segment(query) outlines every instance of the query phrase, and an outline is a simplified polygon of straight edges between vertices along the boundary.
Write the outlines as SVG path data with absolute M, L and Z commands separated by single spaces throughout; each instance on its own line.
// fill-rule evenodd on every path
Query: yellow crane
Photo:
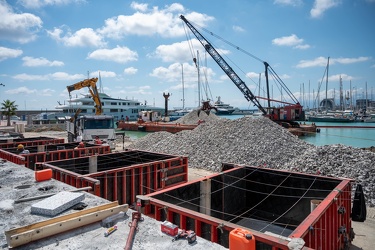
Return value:
M 96 84 L 96 83 L 98 80 L 98 78 L 92 78 L 90 79 L 86 79 L 84 80 L 69 86 L 67 86 L 67 89 L 69 93 L 69 96 L 72 91 L 81 89 L 85 87 L 87 87 L 95 103 L 95 111 L 96 109 L 95 115 L 100 115 L 103 113 L 102 104 L 100 99 L 98 90 Z

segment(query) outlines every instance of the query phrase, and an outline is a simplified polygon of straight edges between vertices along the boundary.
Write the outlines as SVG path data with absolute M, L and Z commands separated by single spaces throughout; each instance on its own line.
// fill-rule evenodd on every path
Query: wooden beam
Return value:
M 102 220 L 107 217 L 116 214 L 120 212 L 127 212 L 128 208 L 128 204 L 120 205 L 119 206 L 117 201 L 114 202 L 98 206 L 77 212 L 36 223 L 21 227 L 5 231 L 6 238 L 9 248 L 11 248 L 26 244 L 33 241 L 37 240 L 83 226 Z

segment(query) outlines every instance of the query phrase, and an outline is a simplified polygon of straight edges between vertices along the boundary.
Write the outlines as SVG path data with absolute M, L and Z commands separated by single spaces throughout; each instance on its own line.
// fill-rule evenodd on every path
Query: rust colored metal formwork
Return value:
M 32 146 L 27 146 L 26 148 L 31 153 L 27 154 L 23 154 L 19 155 L 16 148 L 6 148 L 0 149 L 0 157 L 14 163 L 21 165 L 25 165 L 25 167 L 35 170 L 36 163 L 57 160 L 67 159 L 85 156 L 100 154 L 105 154 L 110 153 L 110 146 L 97 145 L 91 144 L 86 144 L 85 148 L 76 148 L 78 143 L 62 143 L 58 144 L 44 144 Z
M 87 186 L 91 186 L 94 190 L 94 194 L 111 201 L 119 201 L 120 204 L 133 204 L 136 200 L 136 195 L 144 195 L 183 183 L 187 182 L 188 161 L 187 157 L 161 154 L 146 151 L 132 150 L 121 152 L 65 160 L 42 163 L 40 167 L 44 169 L 51 168 L 53 172 L 53 178 L 78 188 Z
M 20 138 L 8 140 L 0 140 L 0 149 L 17 147 L 17 145 L 21 144 L 26 147 L 33 146 L 42 145 L 53 144 L 64 143 L 64 139 L 62 138 L 39 137 L 38 137 L 32 137 L 28 138 Z
M 229 233 L 236 228 L 242 228 L 250 231 L 255 238 L 256 244 L 256 249 L 289 249 L 288 244 L 291 240 L 303 239 L 305 244 L 303 249 L 313 249 L 332 250 L 343 249 L 350 243 L 351 221 L 350 217 L 351 203 L 351 180 L 334 178 L 283 171 L 278 170 L 230 164 L 223 164 L 223 172 L 191 182 L 183 184 L 141 197 L 145 214 L 160 221 L 169 221 L 187 230 L 194 230 L 199 236 L 229 248 Z

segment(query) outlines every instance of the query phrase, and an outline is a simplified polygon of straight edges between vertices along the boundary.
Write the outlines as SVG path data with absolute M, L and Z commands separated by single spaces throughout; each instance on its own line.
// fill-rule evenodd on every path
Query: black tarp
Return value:
M 353 204 L 351 216 L 353 221 L 364 222 L 366 219 L 366 215 L 367 213 L 366 208 L 365 199 L 362 187 L 359 183 L 356 188 Z

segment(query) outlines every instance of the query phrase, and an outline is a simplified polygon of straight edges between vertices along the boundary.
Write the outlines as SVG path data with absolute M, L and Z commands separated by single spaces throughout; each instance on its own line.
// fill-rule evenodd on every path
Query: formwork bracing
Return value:
M 35 164 L 38 162 L 43 162 L 73 158 L 86 156 L 100 154 L 105 154 L 110 153 L 110 146 L 89 144 L 86 144 L 85 148 L 76 148 L 78 143 L 65 143 L 53 144 L 49 143 L 47 144 L 29 146 L 25 147 L 31 152 L 28 154 L 18 155 L 17 147 L 7 148 L 0 149 L 0 157 L 14 163 L 21 165 L 25 165 L 25 167 L 35 170 Z
M 74 158 L 65 160 L 41 163 L 40 167 L 44 169 L 50 168 L 53 172 L 53 178 L 78 188 L 87 186 L 91 186 L 94 194 L 111 201 L 117 201 L 121 204 L 133 204 L 136 200 L 136 195 L 140 194 L 145 195 L 168 187 L 187 182 L 187 174 L 188 162 L 187 157 L 178 156 L 135 150 L 130 150 L 117 153 L 113 153 L 86 157 Z
M 231 164 L 223 164 L 223 172 L 212 176 L 147 195 L 143 197 L 144 213 L 161 221 L 167 220 L 187 230 L 194 230 L 199 236 L 228 247 L 230 239 L 229 235 L 231 231 L 237 228 L 247 229 L 253 234 L 256 242 L 256 249 L 289 249 L 287 245 L 292 238 L 300 238 L 304 240 L 306 249 L 344 249 L 351 240 L 351 221 L 350 217 L 351 203 L 351 180 L 334 178 L 246 166 L 238 166 Z

